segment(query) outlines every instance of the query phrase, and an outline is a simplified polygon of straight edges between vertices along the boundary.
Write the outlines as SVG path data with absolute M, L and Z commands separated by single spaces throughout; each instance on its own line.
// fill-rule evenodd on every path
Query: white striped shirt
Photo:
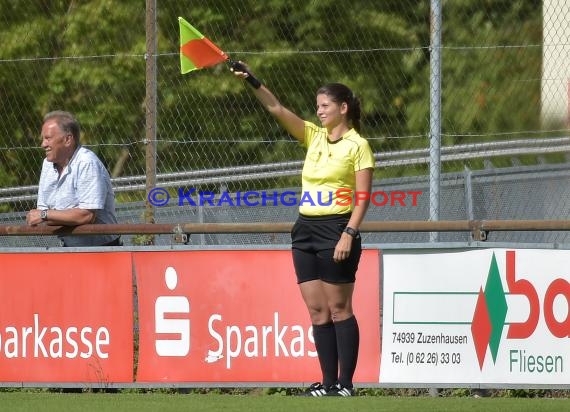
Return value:
M 95 224 L 112 224 L 117 223 L 115 212 L 115 201 L 109 174 L 105 167 L 98 157 L 89 149 L 79 146 L 74 153 L 70 161 L 59 176 L 54 164 L 44 159 L 39 184 L 37 209 L 47 209 L 62 210 L 74 208 L 93 210 L 96 215 Z M 66 246 L 98 246 L 112 241 L 118 236 L 114 235 L 90 235 L 88 236 L 61 236 L 60 239 L 64 241 Z

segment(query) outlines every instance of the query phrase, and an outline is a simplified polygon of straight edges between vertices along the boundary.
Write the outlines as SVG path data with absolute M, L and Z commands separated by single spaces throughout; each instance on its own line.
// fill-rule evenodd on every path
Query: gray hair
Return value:
M 46 114 L 43 119 L 44 123 L 49 120 L 54 119 L 61 130 L 65 133 L 69 133 L 74 137 L 76 144 L 79 144 L 80 134 L 80 127 L 79 123 L 72 113 L 58 110 L 59 111 L 52 111 Z

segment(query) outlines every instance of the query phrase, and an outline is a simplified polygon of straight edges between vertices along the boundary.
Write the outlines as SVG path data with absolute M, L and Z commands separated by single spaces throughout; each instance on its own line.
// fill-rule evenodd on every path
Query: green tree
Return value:
M 423 0 L 354 0 L 349 2 L 292 0 L 240 1 L 205 0 L 197 2 L 158 0 L 158 125 L 158 172 L 176 172 L 303 159 L 303 152 L 262 108 L 245 87 L 234 79 L 224 65 L 180 75 L 178 16 L 183 16 L 234 59 L 244 60 L 284 103 L 305 118 L 315 121 L 315 91 L 324 83 L 338 81 L 348 84 L 363 100 L 363 130 L 376 152 L 428 147 L 429 111 L 430 3 Z M 145 3 L 141 0 L 0 0 L 0 116 L 0 186 L 36 185 L 43 153 L 38 147 L 41 118 L 48 110 L 63 109 L 75 112 L 84 129 L 83 143 L 91 146 L 117 176 L 145 175 Z M 446 145 L 497 138 L 494 134 L 538 130 L 541 52 L 541 1 L 456 0 L 443 3 L 443 68 L 442 127 Z M 421 167 L 389 170 L 390 176 L 425 173 Z M 300 183 L 297 176 L 257 184 L 288 185 Z

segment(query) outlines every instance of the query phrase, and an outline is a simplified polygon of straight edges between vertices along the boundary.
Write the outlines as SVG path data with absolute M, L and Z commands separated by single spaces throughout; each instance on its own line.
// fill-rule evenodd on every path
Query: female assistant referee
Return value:
M 357 362 L 359 346 L 359 329 L 352 305 L 355 277 L 361 254 L 361 240 L 359 229 L 369 205 L 367 199 L 356 202 L 337 201 L 335 193 L 341 189 L 370 193 L 374 164 L 374 157 L 367 141 L 360 136 L 360 101 L 347 86 L 339 83 L 327 84 L 316 91 L 316 113 L 322 127 L 302 119 L 280 103 L 273 93 L 256 78 L 243 62 L 232 62 L 231 69 L 235 76 L 246 80 L 252 87 L 253 93 L 265 108 L 307 150 L 302 175 L 302 190 L 314 199 L 326 199 L 315 205 L 302 204 L 299 209 L 299 216 L 291 231 L 293 261 L 300 291 L 311 318 L 314 339 L 322 373 L 322 381 L 313 384 L 301 395 L 306 396 L 354 396 L 353 377 Z

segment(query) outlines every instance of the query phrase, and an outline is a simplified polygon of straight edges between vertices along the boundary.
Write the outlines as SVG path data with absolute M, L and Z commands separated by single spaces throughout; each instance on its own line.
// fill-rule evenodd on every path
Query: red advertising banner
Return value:
M 320 370 L 312 336 L 310 320 L 296 283 L 290 250 L 241 250 L 237 251 L 194 251 L 134 252 L 139 314 L 139 355 L 136 382 L 312 382 L 320 379 Z M 354 300 L 354 310 L 359 323 L 361 333 L 359 358 L 354 383 L 378 383 L 380 361 L 379 250 L 364 250 L 357 276 Z
M 0 382 L 133 382 L 133 317 L 132 262 L 130 253 L 16 253 L 0 255 Z

